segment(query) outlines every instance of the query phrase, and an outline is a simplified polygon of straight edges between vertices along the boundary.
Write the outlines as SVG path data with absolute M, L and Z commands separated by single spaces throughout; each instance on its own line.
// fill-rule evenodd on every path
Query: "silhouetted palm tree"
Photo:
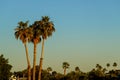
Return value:
M 117 63 L 115 62 L 113 63 L 114 71 L 117 66 Z
M 110 67 L 110 64 L 108 63 L 105 65 L 108 67 Z
M 41 40 L 41 36 L 40 38 L 41 33 L 41 29 L 40 31 L 39 28 L 38 23 L 39 25 L 38 21 L 35 21 L 34 24 L 33 24 L 29 27 L 32 28 L 33 36 L 31 39 L 31 41 L 34 45 L 33 59 L 33 80 L 35 80 L 35 75 L 36 69 L 35 65 L 36 67 L 36 53 L 37 45 Z
M 100 65 L 98 64 L 96 64 L 97 71 L 98 70 L 100 69 Z
M 62 66 L 64 70 L 64 75 L 66 75 L 66 69 L 68 69 L 70 65 L 69 64 L 68 62 L 63 62 L 63 65 Z
M 31 68 L 29 56 L 28 52 L 27 43 L 31 38 L 32 36 L 31 28 L 28 27 L 28 21 L 25 22 L 25 23 L 21 21 L 20 23 L 19 21 L 17 28 L 15 28 L 15 35 L 16 39 L 20 39 L 24 45 L 26 53 L 26 56 L 28 68 L 28 80 L 31 80 Z
M 48 73 L 50 73 L 51 70 L 52 72 L 52 68 L 50 67 L 47 68 Z
M 78 72 L 80 72 L 80 70 L 78 66 L 76 68 L 75 66 L 75 71 Z
M 104 77 L 105 77 L 105 76 L 107 69 L 105 68 L 103 68 L 102 73 Z
M 44 50 L 44 41 L 48 38 L 46 37 L 52 36 L 52 34 L 55 30 L 53 22 L 51 22 L 49 17 L 47 16 L 43 16 L 41 21 L 39 22 L 40 24 L 40 28 L 42 35 L 42 47 L 40 60 L 39 67 L 39 73 L 38 80 L 41 80 L 41 74 L 43 62 Z
M 109 70 L 110 64 L 108 62 L 106 65 L 108 69 L 109 72 Z

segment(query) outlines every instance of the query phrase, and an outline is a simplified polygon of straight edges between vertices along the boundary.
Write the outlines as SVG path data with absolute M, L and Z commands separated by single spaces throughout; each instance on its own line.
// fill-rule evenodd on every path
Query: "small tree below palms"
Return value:
M 11 75 L 11 72 L 10 71 L 12 67 L 12 65 L 10 65 L 8 59 L 4 58 L 3 54 L 1 55 L 0 56 L 0 80 L 8 80 Z

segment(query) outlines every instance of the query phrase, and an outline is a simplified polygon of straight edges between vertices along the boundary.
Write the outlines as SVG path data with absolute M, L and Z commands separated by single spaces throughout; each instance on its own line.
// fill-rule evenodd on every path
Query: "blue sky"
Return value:
M 24 69 L 28 66 L 26 64 L 25 52 L 24 47 L 21 41 L 15 39 L 14 34 L 14 28 L 16 28 L 18 22 L 21 21 L 25 21 L 29 20 L 29 24 L 31 24 L 35 21 L 41 19 L 41 16 L 45 16 L 45 15 L 49 16 L 55 25 L 56 31 L 53 35 L 53 36 L 46 40 L 45 46 L 45 50 L 44 65 L 43 64 L 44 69 L 50 66 L 51 67 L 55 70 L 61 72 L 62 72 L 62 63 L 65 61 L 69 62 L 70 66 L 70 67 L 69 71 L 74 69 L 74 67 L 79 66 L 82 71 L 90 71 L 98 63 L 104 67 L 105 67 L 107 62 L 108 63 L 113 64 L 113 62 L 117 62 L 118 64 L 118 70 L 120 67 L 120 63 L 119 65 L 120 59 L 119 60 L 120 52 L 120 4 L 119 6 L 120 2 L 119 0 L 50 0 L 52 1 L 44 0 L 18 0 L 20 1 L 14 0 L 1 0 L 0 3 L 0 38 L 0 54 L 4 54 L 5 58 L 9 58 L 9 62 L 13 65 L 13 67 L 12 71 L 16 71 Z M 31 42 L 29 45 L 28 43 L 31 62 L 32 65 L 33 53 L 33 45 Z M 37 63 L 38 65 L 41 49 L 41 44 L 39 44 L 37 50 Z

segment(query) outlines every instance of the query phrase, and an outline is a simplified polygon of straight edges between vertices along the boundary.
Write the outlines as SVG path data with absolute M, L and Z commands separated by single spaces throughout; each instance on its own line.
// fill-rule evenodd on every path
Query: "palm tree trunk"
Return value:
M 33 62 L 33 80 L 35 80 L 35 76 L 36 68 L 36 49 L 37 45 L 34 41 L 34 52 L 33 57 L 34 55 Z
M 43 62 L 44 50 L 44 40 L 43 38 L 42 45 L 41 56 L 39 64 L 39 71 L 38 76 L 38 80 L 42 80 L 41 79 L 42 68 Z
M 30 61 L 28 53 L 28 49 L 26 43 L 24 43 L 26 53 L 26 57 L 28 66 L 28 80 L 31 80 L 31 70 Z

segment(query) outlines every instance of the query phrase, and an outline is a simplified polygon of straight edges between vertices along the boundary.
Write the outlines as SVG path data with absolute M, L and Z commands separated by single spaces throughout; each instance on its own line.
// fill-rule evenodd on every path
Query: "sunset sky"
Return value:
M 45 51 L 43 67 L 45 69 L 48 67 L 52 67 L 54 71 L 62 72 L 62 63 L 67 61 L 70 65 L 70 67 L 69 71 L 73 70 L 77 65 L 83 71 L 88 71 L 92 70 L 95 66 L 96 64 L 100 64 L 101 66 L 106 67 L 106 64 L 109 63 L 112 65 L 114 62 L 118 63 L 118 67 L 116 68 L 120 69 L 120 0 L 1 0 L 0 3 L 0 54 L 4 54 L 4 58 L 9 58 L 9 63 L 13 66 L 12 71 L 18 71 L 27 68 L 27 64 L 26 59 L 24 46 L 20 40 L 16 40 L 14 36 L 14 30 L 16 27 L 18 22 L 21 21 L 25 21 L 29 20 L 29 25 L 33 23 L 37 20 L 41 20 L 41 16 L 49 16 L 51 20 L 54 24 L 57 31 L 53 33 L 52 37 L 48 38 L 45 42 Z M 33 59 L 33 44 L 31 43 L 29 44 L 28 44 L 31 61 L 31 65 L 32 65 Z M 37 48 L 37 64 L 38 64 L 41 51 L 41 43 L 40 43 Z

